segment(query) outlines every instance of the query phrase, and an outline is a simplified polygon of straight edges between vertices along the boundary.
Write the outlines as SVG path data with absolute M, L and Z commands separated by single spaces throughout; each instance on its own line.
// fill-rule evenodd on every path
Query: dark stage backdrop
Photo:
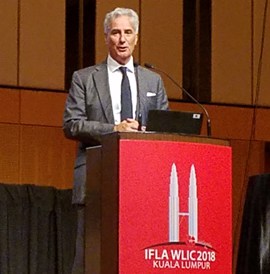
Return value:
M 70 274 L 74 255 L 77 221 L 76 209 L 72 206 L 71 202 L 72 190 L 59 190 L 52 187 L 46 187 L 30 185 L 10 185 L 0 183 L 0 273 L 3 274 L 57 274 Z
M 270 274 L 270 174 L 262 174 L 260 175 L 256 175 L 249 178 L 245 204 L 244 208 L 239 247 L 237 267 L 237 274 Z

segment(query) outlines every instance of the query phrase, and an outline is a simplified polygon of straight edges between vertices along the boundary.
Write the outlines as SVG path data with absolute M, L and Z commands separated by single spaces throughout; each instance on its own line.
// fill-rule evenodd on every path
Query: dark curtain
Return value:
M 243 215 L 239 248 L 237 266 L 237 274 L 270 274 L 270 174 L 263 174 L 261 175 L 253 176 L 249 179 Z
M 0 274 L 54 274 L 71 273 L 71 269 L 74 255 L 77 221 L 76 209 L 71 205 L 71 190 L 58 190 L 52 187 L 45 187 L 30 185 L 16 185 L 0 184 Z

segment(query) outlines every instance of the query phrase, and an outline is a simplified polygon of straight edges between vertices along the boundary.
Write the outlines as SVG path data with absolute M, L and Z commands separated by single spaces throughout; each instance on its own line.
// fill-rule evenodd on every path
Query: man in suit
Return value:
M 96 145 L 100 143 L 100 137 L 104 134 L 115 131 L 121 132 L 124 131 L 136 131 L 146 126 L 148 111 L 151 109 L 168 109 L 168 102 L 167 97 L 161 77 L 157 74 L 147 69 L 135 64 L 132 54 L 137 43 L 138 39 L 139 20 L 136 12 L 130 9 L 122 8 L 117 8 L 105 15 L 104 26 L 105 43 L 108 49 L 108 54 L 107 58 L 103 63 L 82 69 L 74 72 L 71 85 L 65 106 L 63 128 L 66 137 L 80 141 L 79 145 L 74 174 L 73 203 L 83 205 L 85 197 L 86 165 L 86 147 Z M 126 67 L 126 74 L 128 79 L 129 85 L 131 105 L 130 116 L 124 118 L 121 116 L 124 108 L 121 101 L 121 89 L 122 81 L 124 77 L 121 71 L 121 67 Z M 83 273 L 75 270 L 73 273 Z

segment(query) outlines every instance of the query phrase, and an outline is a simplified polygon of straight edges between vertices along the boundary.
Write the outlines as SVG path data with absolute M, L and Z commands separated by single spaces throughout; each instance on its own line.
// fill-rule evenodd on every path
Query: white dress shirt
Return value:
M 120 70 L 119 69 L 122 65 L 117 62 L 109 55 L 108 56 L 107 61 L 107 65 L 109 81 L 109 85 L 113 111 L 114 119 L 115 124 L 119 124 L 121 121 L 121 90 L 122 74 Z M 135 72 L 133 60 L 132 56 L 129 61 L 125 66 L 126 68 L 127 66 L 127 75 L 129 79 L 131 91 L 132 101 L 133 118 L 135 118 L 136 109 L 137 101 L 137 89 Z

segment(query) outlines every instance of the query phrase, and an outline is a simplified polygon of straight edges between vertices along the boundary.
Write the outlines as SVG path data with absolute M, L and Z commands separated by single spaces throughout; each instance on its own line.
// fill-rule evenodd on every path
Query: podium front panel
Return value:
M 223 273 L 232 273 L 232 222 L 231 185 L 232 179 L 231 148 L 227 146 L 202 143 L 165 141 L 131 140 L 121 139 L 119 143 L 119 231 L 118 260 L 119 274 L 166 273 L 212 273 L 216 274 Z

